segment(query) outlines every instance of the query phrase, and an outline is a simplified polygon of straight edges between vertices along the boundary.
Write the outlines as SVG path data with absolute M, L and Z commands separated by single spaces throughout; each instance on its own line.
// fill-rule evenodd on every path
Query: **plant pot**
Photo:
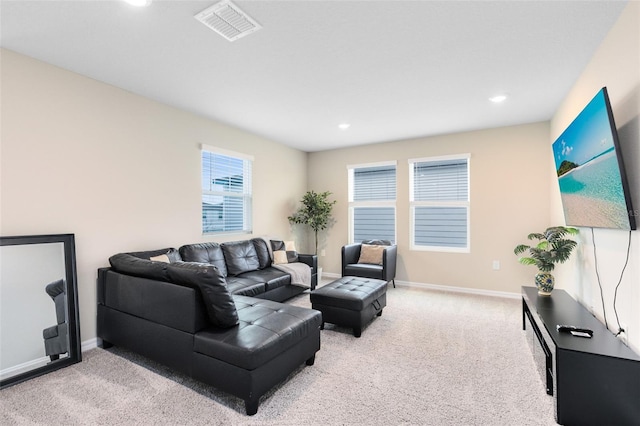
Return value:
M 538 294 L 542 296 L 550 296 L 552 291 L 554 288 L 554 281 L 555 283 L 554 277 L 551 273 L 547 272 L 539 272 L 535 277 L 535 282 L 538 289 Z

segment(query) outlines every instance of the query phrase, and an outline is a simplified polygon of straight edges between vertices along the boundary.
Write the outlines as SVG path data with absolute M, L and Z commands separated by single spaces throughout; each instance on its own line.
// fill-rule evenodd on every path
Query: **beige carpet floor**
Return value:
M 388 289 L 388 307 L 364 330 L 361 338 L 354 338 L 349 330 L 328 325 L 321 335 L 321 347 L 314 366 L 300 368 L 285 382 L 262 398 L 258 413 L 251 417 L 245 415 L 242 401 L 122 349 L 94 349 L 83 354 L 83 362 L 36 379 L 0 391 L 0 424 L 85 425 L 352 425 L 554 425 L 553 399 L 546 395 L 521 328 L 521 304 L 519 300 L 399 287 Z M 288 302 L 310 307 L 308 293 Z

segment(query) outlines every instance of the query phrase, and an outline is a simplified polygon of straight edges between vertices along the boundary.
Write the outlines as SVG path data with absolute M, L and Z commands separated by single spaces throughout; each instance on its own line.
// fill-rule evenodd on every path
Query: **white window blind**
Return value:
M 383 163 L 374 165 L 349 166 L 350 220 L 350 242 L 356 242 L 372 239 L 383 239 L 395 242 L 396 163 Z
M 396 200 L 396 169 L 395 165 L 388 165 L 384 166 L 366 167 L 353 169 L 354 178 L 353 181 L 353 201 L 390 200 Z
M 412 215 L 412 249 L 438 249 L 454 251 L 469 251 L 469 155 L 461 156 L 432 159 L 410 160 L 411 209 Z
M 202 151 L 202 229 L 205 234 L 212 233 L 251 232 L 252 228 L 251 224 L 252 204 L 251 177 L 252 159 L 246 156 L 203 146 Z

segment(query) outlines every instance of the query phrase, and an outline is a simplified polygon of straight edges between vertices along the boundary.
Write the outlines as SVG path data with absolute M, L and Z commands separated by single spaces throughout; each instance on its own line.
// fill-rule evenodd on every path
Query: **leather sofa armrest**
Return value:
M 361 245 L 360 243 L 356 243 L 343 246 L 341 251 L 342 263 L 342 276 L 346 275 L 345 274 L 345 268 L 347 265 L 357 263 L 360 255 Z
M 298 260 L 299 262 L 307 264 L 312 269 L 311 273 L 312 275 L 317 273 L 318 269 L 318 262 L 317 255 L 305 254 L 298 254 Z
M 97 284 L 97 292 L 96 296 L 98 304 L 105 305 L 106 303 L 106 272 L 112 269 L 108 267 L 103 267 L 98 269 Z
M 315 290 L 317 286 L 318 282 L 318 275 L 317 277 L 318 269 L 318 262 L 317 255 L 305 254 L 298 254 L 298 261 L 307 264 L 311 269 L 311 291 Z
M 394 279 L 396 274 L 397 250 L 397 245 L 386 246 L 383 252 L 383 267 L 384 275 L 383 280 L 390 281 Z

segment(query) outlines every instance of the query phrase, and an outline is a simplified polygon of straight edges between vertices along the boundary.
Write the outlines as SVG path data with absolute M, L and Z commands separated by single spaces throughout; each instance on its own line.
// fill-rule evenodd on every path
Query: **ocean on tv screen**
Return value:
M 617 133 L 610 109 L 606 88 L 602 88 L 584 108 L 553 144 L 553 152 L 565 217 L 566 224 L 572 226 L 596 227 L 622 229 L 632 229 L 631 221 L 622 171 L 623 167 L 619 160 Z
M 612 148 L 605 153 L 580 166 L 573 169 L 562 175 L 559 179 L 560 191 L 566 220 L 568 225 L 579 226 L 591 226 L 607 228 L 629 228 L 627 208 L 615 153 Z

